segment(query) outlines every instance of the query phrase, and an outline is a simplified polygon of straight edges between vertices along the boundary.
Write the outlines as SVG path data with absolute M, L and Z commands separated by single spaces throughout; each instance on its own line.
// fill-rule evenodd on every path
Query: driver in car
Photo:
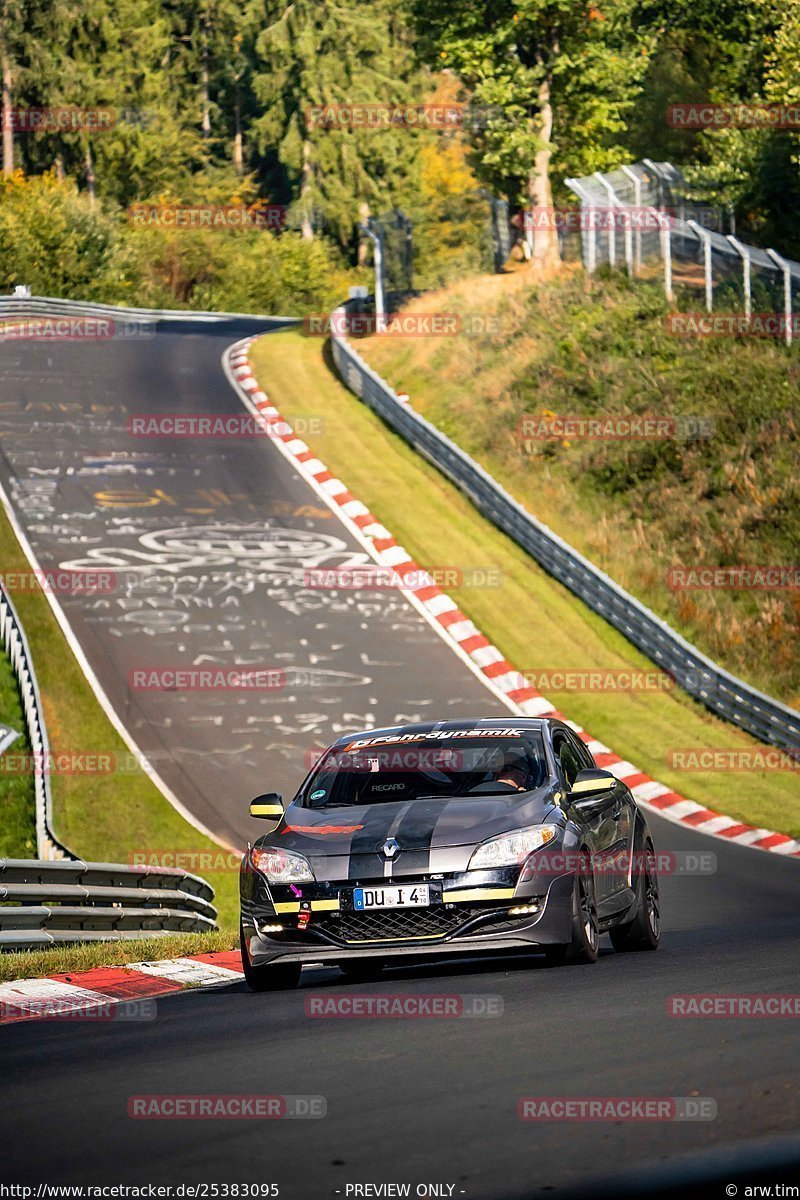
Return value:
M 518 752 L 506 752 L 505 761 L 496 778 L 496 783 L 505 784 L 514 788 L 518 791 L 526 791 L 528 776 L 528 766 L 526 758 Z

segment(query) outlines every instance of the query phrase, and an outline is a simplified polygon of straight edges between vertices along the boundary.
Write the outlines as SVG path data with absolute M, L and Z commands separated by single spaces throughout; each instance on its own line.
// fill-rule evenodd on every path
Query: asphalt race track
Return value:
M 273 789 L 292 796 L 319 749 L 346 731 L 431 717 L 484 716 L 508 712 L 397 591 L 330 591 L 305 586 L 307 570 L 355 565 L 371 559 L 281 455 L 270 438 L 142 438 L 128 433 L 128 417 L 139 414 L 248 414 L 224 376 L 220 360 L 224 347 L 253 331 L 253 321 L 219 326 L 171 322 L 152 335 L 79 344 L 7 343 L 0 345 L 0 479 L 44 569 L 92 570 L 114 576 L 113 592 L 58 596 L 67 617 L 119 717 L 166 782 L 198 819 L 228 844 L 242 848 L 253 829 L 246 802 L 256 793 Z M 131 688 L 130 671 L 151 669 L 243 667 L 272 672 L 279 687 L 260 691 L 147 691 Z M 310 396 L 307 421 L 320 420 Z
M 306 969 L 297 991 L 252 996 L 242 985 L 166 997 L 151 1023 L 44 1022 L 6 1026 L 2 1032 L 2 1178 L 7 1183 L 109 1184 L 276 1183 L 284 1199 L 346 1196 L 353 1184 L 444 1184 L 439 1195 L 487 1200 L 568 1193 L 620 1172 L 632 1172 L 640 1195 L 652 1193 L 673 1162 L 694 1176 L 709 1156 L 718 1165 L 757 1144 L 770 1163 L 793 1156 L 800 1185 L 796 1018 L 678 1019 L 667 1014 L 668 997 L 689 994 L 800 994 L 800 869 L 794 861 L 722 842 L 649 815 L 658 850 L 713 852 L 716 871 L 661 880 L 666 933 L 658 954 L 620 955 L 607 948 L 595 966 L 549 969 L 536 957 L 399 968 L 370 984 L 350 984 L 334 969 Z M 296 605 L 295 567 L 280 563 L 277 583 L 259 558 L 264 590 L 228 610 L 203 610 L 165 630 L 153 605 L 88 610 L 80 597 L 64 600 L 71 622 L 115 705 L 144 749 L 166 752 L 159 771 L 203 820 L 230 836 L 245 837 L 244 800 L 260 786 L 298 778 L 292 759 L 331 734 L 339 721 L 364 719 L 367 695 L 375 721 L 502 711 L 495 700 L 414 613 L 397 600 L 361 612 L 353 600 L 312 610 Z M 3 476 L 43 561 L 76 561 L 112 546 L 131 561 L 145 549 L 160 570 L 176 550 L 163 531 L 193 528 L 207 558 L 216 552 L 203 541 L 210 526 L 226 526 L 223 559 L 242 530 L 282 529 L 337 541 L 330 554 L 351 555 L 356 547 L 332 519 L 307 510 L 316 500 L 267 442 L 179 442 L 131 447 L 124 439 L 124 413 L 158 410 L 231 411 L 239 404 L 218 367 L 220 351 L 235 331 L 199 334 L 189 326 L 160 333 L 148 344 L 1 347 Z M 217 645 L 220 658 L 232 665 L 257 635 L 260 660 L 338 672 L 356 682 L 328 682 L 305 698 L 256 697 L 232 715 L 224 696 L 167 697 L 127 693 L 126 673 L 144 653 L 155 663 Z M 164 1094 L 283 1094 L 325 1097 L 328 1113 L 322 1120 L 133 1120 L 126 1114 L 129 1096 Z M 517 1114 L 520 1097 L 614 1097 L 709 1098 L 716 1106 L 715 1120 L 525 1122 Z M 489 996 L 498 1016 L 429 1019 L 328 1019 L 307 1015 L 312 998 L 339 993 Z M 79 474 L 89 459 L 125 449 L 148 454 L 127 473 Z M 111 491 L 171 496 L 145 509 L 104 507 Z M 27 509 L 25 481 L 53 481 L 39 510 Z M 201 596 L 211 595 L 213 564 L 193 566 Z M 108 406 L 90 440 L 84 413 L 91 403 Z M 151 611 L 156 618 L 132 623 L 137 635 L 126 633 L 127 614 Z M 299 703 L 317 718 L 307 729 L 294 713 Z M 228 502 L 197 499 L 197 489 L 223 492 Z M 40 408 L 56 399 L 76 406 L 66 413 Z M 725 1196 L 723 1175 L 704 1194 Z M 225 763 L 225 746 L 247 746 Z
M 103 1183 L 276 1182 L 281 1196 L 306 1200 L 333 1195 L 350 1182 L 455 1183 L 454 1196 L 487 1198 L 535 1196 L 636 1167 L 646 1194 L 670 1158 L 796 1130 L 798 1037 L 792 1019 L 677 1019 L 666 1016 L 667 997 L 685 993 L 799 993 L 797 864 L 757 851 L 722 844 L 654 819 L 656 845 L 678 849 L 716 849 L 719 870 L 710 876 L 662 881 L 667 933 L 657 954 L 617 956 L 609 949 L 594 966 L 547 969 L 539 958 L 397 969 L 375 984 L 348 984 L 334 968 L 307 971 L 295 992 L 252 995 L 242 985 L 216 992 L 184 993 L 158 1001 L 158 1019 L 146 1024 L 39 1023 L 7 1026 L 2 1033 L 3 1177 L 11 1182 Z M 521 1096 L 701 1096 L 715 1099 L 718 1119 L 707 1123 L 523 1123 L 516 1115 Z M 328 1102 L 323 1120 L 221 1121 L 132 1120 L 126 1114 L 130 1095 L 161 1094 L 321 1094 Z M 306 1016 L 308 998 L 341 989 L 377 994 L 476 994 L 503 998 L 502 1016 L 449 1019 L 330 1019 Z

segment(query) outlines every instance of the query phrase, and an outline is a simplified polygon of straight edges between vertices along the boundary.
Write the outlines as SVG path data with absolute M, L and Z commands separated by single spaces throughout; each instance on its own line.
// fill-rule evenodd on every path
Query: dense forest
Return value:
M 645 0 L 293 0 L 0 0 L 0 62 L 3 130 L 0 196 L 0 290 L 27 283 L 37 292 L 136 303 L 305 313 L 338 299 L 368 261 L 357 227 L 364 218 L 400 207 L 414 214 L 419 280 L 433 283 L 481 267 L 488 195 L 505 197 L 513 208 L 564 201 L 563 178 L 649 157 L 679 164 L 696 196 L 734 207 L 743 235 L 798 257 L 800 237 L 792 219 L 800 198 L 800 130 L 763 125 L 686 130 L 668 122 L 668 106 L 688 102 L 800 104 L 800 0 L 676 0 L 668 6 Z M 175 205 L 212 211 L 205 225 L 174 219 Z M 555 236 L 537 235 L 535 258 L 549 260 L 558 254 Z M 254 220 L 265 207 L 281 220 Z

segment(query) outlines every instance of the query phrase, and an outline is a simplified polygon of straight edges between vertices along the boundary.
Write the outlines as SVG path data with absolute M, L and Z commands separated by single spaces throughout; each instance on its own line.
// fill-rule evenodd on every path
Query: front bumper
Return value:
M 568 873 L 539 884 L 536 892 L 528 884 L 518 888 L 511 879 L 496 878 L 478 887 L 459 887 L 459 879 L 444 880 L 432 893 L 432 904 L 426 908 L 377 910 L 355 913 L 347 899 L 353 884 L 327 885 L 324 895 L 296 902 L 272 897 L 265 887 L 242 899 L 242 922 L 245 941 L 253 967 L 279 961 L 288 963 L 333 962 L 367 957 L 384 959 L 508 950 L 524 950 L 569 941 L 571 927 L 573 876 Z

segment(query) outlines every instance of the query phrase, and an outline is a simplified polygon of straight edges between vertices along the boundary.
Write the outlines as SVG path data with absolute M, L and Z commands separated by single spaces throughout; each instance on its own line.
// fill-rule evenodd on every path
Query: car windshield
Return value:
M 519 794 L 541 786 L 547 777 L 542 740 L 536 732 L 514 730 L 506 731 L 460 730 L 444 735 L 388 735 L 355 738 L 351 743 L 328 750 L 305 786 L 300 799 L 304 807 L 323 808 L 426 798 L 472 797 Z

